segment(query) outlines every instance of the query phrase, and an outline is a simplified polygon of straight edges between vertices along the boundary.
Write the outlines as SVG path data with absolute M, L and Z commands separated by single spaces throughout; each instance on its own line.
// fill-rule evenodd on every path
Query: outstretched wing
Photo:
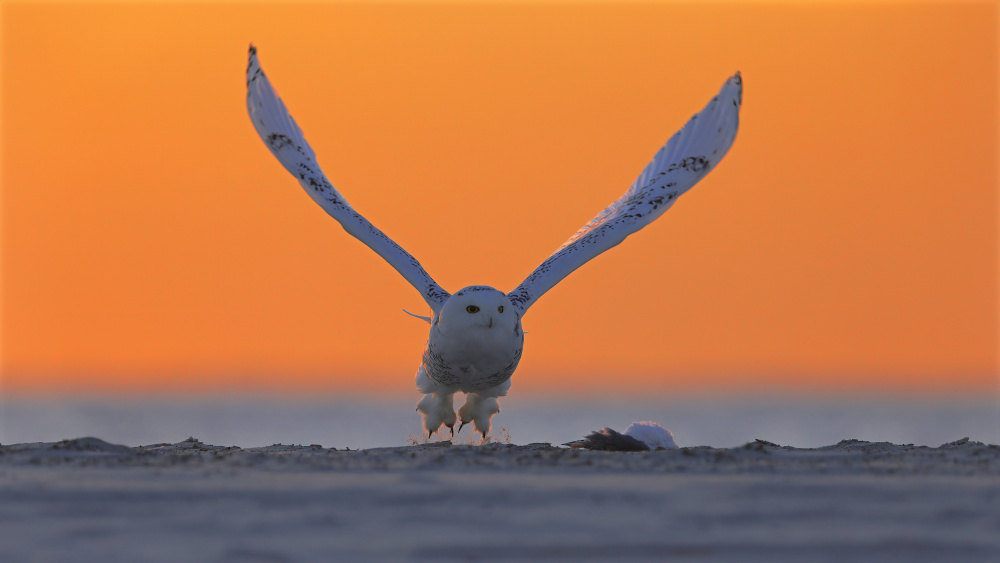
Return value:
M 327 179 L 317 163 L 315 154 L 307 142 L 292 116 L 288 112 L 259 65 L 255 48 L 251 43 L 246 74 L 247 86 L 247 108 L 254 127 L 267 146 L 284 168 L 294 175 L 316 203 L 341 224 L 345 230 L 376 252 L 416 288 L 435 313 L 449 296 L 426 272 L 417 260 L 353 209 Z
M 742 95 L 741 75 L 737 73 L 726 82 L 716 96 L 660 149 L 627 192 L 586 224 L 539 266 L 515 289 L 506 295 L 522 314 L 543 294 L 572 272 L 593 258 L 622 242 L 626 237 L 648 225 L 661 215 L 682 195 L 706 175 L 722 158 L 733 144 L 737 131 Z

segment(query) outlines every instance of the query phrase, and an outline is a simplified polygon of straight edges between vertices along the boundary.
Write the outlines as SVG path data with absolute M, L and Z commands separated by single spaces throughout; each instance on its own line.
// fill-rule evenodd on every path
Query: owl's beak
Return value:
M 493 324 L 493 317 L 491 316 L 490 315 L 488 328 L 492 328 Z

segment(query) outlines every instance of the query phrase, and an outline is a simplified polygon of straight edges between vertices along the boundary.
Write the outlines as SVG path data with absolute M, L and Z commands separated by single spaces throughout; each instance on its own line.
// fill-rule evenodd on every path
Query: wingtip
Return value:
M 249 91 L 250 86 L 262 72 L 257 57 L 257 50 L 255 45 L 251 42 L 249 45 L 246 73 L 246 85 Z
M 729 87 L 735 87 L 736 103 L 737 107 L 742 104 L 742 95 L 743 85 L 741 71 L 737 71 L 734 75 L 727 80 L 723 88 L 723 92 Z

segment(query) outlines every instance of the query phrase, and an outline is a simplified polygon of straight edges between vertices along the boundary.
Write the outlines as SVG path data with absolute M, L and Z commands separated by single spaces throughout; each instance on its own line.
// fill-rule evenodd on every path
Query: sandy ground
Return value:
M 758 441 L 736 448 L 692 448 L 634 453 L 578 451 L 546 444 L 469 446 L 446 443 L 363 450 L 281 445 L 246 449 L 208 445 L 195 440 L 131 448 L 89 438 L 58 442 L 0 446 L 0 562 L 173 561 L 246 562 L 346 561 L 1000 561 L 1000 447 L 962 439 L 936 448 L 849 440 L 824 448 L 799 449 Z

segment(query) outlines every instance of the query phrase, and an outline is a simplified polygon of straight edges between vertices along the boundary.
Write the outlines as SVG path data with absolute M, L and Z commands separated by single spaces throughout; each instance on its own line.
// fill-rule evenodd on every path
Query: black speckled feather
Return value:
M 714 98 L 662 147 L 625 194 L 589 221 L 540 265 L 515 289 L 507 294 L 512 303 L 523 313 L 543 294 L 572 272 L 598 255 L 619 244 L 627 237 L 651 223 L 673 205 L 676 200 L 711 171 L 732 146 L 738 129 L 739 111 L 742 100 L 742 79 L 738 72 L 724 84 L 718 95 Z
M 380 255 L 410 283 L 416 288 L 433 311 L 437 312 L 450 295 L 431 278 L 416 259 L 352 208 L 328 180 L 317 163 L 315 155 L 298 126 L 274 90 L 259 64 L 256 47 L 250 45 L 246 75 L 247 93 L 247 107 L 252 123 L 263 141 L 277 159 L 300 183 L 313 200 L 342 225 L 344 229 Z

